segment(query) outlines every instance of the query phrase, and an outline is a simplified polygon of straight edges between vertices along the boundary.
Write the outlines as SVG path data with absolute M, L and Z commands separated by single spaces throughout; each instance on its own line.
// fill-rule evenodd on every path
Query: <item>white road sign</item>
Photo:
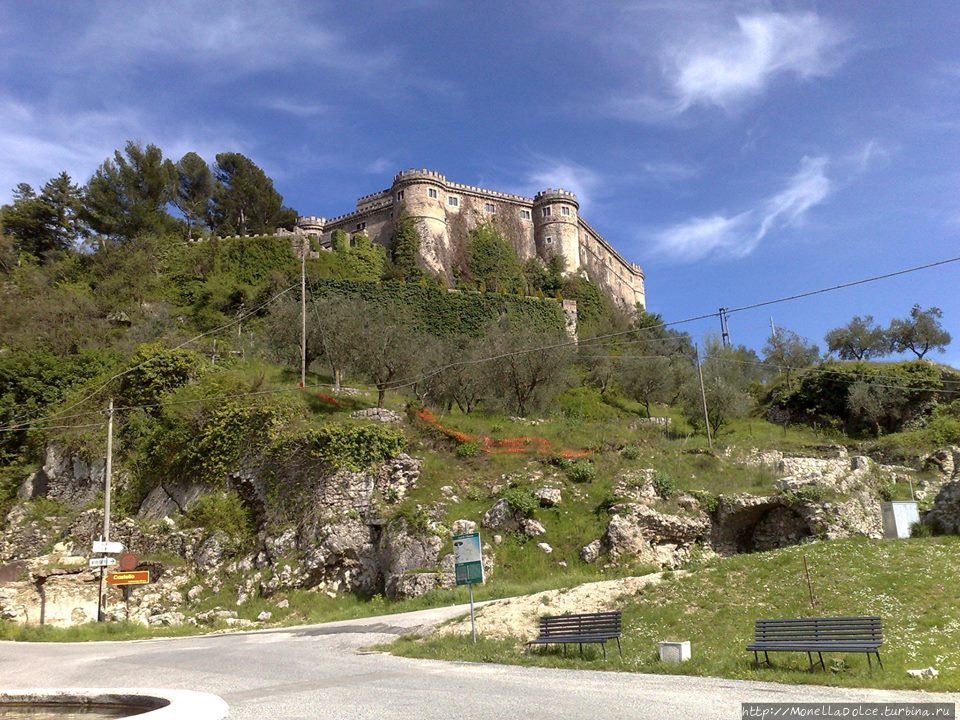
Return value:
M 116 558 L 110 557 L 104 557 L 102 558 L 93 558 L 89 560 L 89 567 L 105 567 L 115 565 L 117 562 Z
M 98 540 L 93 542 L 92 551 L 94 553 L 99 553 L 118 554 L 124 552 L 124 547 L 122 543 L 119 542 Z

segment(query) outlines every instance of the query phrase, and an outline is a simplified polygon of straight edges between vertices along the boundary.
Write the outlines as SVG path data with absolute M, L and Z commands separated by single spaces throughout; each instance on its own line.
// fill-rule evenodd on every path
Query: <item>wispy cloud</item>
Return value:
M 327 105 L 320 103 L 316 103 L 296 101 L 278 97 L 265 100 L 262 105 L 269 109 L 303 118 L 321 115 L 326 113 L 330 109 Z
M 810 209 L 826 200 L 835 186 L 826 173 L 829 163 L 828 157 L 802 158 L 800 169 L 786 184 L 783 190 L 760 202 L 757 206 L 734 215 L 718 214 L 707 217 L 696 217 L 663 230 L 654 236 L 654 251 L 678 262 L 693 262 L 710 256 L 731 257 L 743 257 L 753 252 L 763 239 L 773 232 L 799 224 Z
M 792 178 L 784 190 L 768 200 L 765 204 L 760 225 L 755 237 L 757 242 L 764 238 L 771 230 L 796 224 L 810 208 L 822 202 L 830 192 L 832 184 L 825 172 L 829 160 L 825 156 L 813 158 L 802 158 L 800 171 Z
M 732 28 L 729 20 L 713 16 L 686 18 L 679 24 L 684 34 L 683 40 L 663 41 L 656 53 L 660 85 L 649 82 L 638 92 L 627 92 L 608 103 L 608 110 L 621 117 L 658 123 L 676 117 L 696 107 L 718 108 L 731 113 L 747 101 L 764 93 L 772 83 L 783 77 L 806 79 L 830 75 L 843 61 L 847 35 L 838 25 L 815 13 L 790 13 L 762 12 L 735 16 Z M 632 61 L 640 65 L 649 60 L 648 49 L 633 47 Z
M 564 189 L 574 192 L 577 196 L 581 209 L 587 211 L 595 199 L 596 193 L 602 184 L 602 178 L 597 172 L 575 162 L 563 160 L 550 160 L 543 158 L 538 158 L 539 167 L 527 174 L 523 193 L 531 196 L 542 190 L 549 189 Z

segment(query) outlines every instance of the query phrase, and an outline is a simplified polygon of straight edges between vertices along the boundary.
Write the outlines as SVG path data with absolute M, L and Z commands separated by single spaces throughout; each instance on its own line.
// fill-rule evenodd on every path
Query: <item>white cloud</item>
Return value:
M 716 39 L 698 38 L 685 47 L 671 49 L 673 91 L 680 111 L 696 105 L 713 105 L 728 109 L 743 99 L 760 94 L 779 75 L 793 75 L 803 78 L 828 75 L 838 64 L 837 47 L 844 37 L 833 25 L 814 13 L 789 14 L 768 13 L 736 17 L 737 29 Z
M 573 162 L 560 160 L 553 161 L 543 158 L 538 158 L 538 168 L 527 175 L 523 194 L 531 196 L 542 190 L 551 189 L 563 189 L 571 191 L 577 195 L 581 210 L 586 211 L 594 200 L 596 192 L 602 183 L 602 178 L 595 171 Z
M 791 180 L 786 188 L 766 202 L 763 217 L 756 235 L 758 241 L 765 237 L 773 228 L 790 226 L 797 223 L 810 208 L 822 202 L 831 191 L 832 183 L 825 173 L 829 161 L 825 156 L 813 158 L 804 157 L 801 162 L 801 169 Z
M 299 117 L 310 117 L 324 114 L 330 110 L 328 106 L 321 103 L 315 103 L 292 100 L 284 98 L 274 98 L 263 101 L 263 106 L 269 109 Z
M 687 262 L 696 261 L 713 254 L 743 256 L 752 251 L 757 241 L 744 231 L 750 220 L 750 213 L 746 212 L 732 217 L 721 215 L 694 218 L 664 230 L 655 237 L 655 250 L 676 260 Z
M 825 173 L 829 164 L 828 158 L 823 156 L 814 158 L 804 157 L 799 170 L 789 181 L 784 189 L 759 203 L 757 207 L 732 216 L 718 214 L 707 217 L 698 217 L 679 223 L 656 234 L 653 239 L 655 252 L 680 262 L 693 262 L 710 256 L 731 257 L 743 257 L 753 252 L 763 239 L 771 233 L 800 223 L 810 209 L 826 200 L 835 186 Z
M 805 79 L 830 75 L 843 62 L 847 35 L 837 24 L 813 12 L 796 13 L 760 12 L 729 17 L 715 5 L 692 8 L 689 13 L 675 8 L 623 18 L 622 26 L 603 35 L 619 38 L 618 49 L 634 71 L 629 81 L 635 87 L 604 103 L 608 111 L 616 117 L 654 123 L 673 121 L 693 108 L 718 108 L 731 113 L 747 101 L 763 94 L 776 81 L 785 77 Z M 648 35 L 639 24 L 673 27 L 672 35 L 666 38 Z M 644 43 L 624 35 L 642 33 Z M 671 15 L 669 22 L 663 17 L 664 12 Z

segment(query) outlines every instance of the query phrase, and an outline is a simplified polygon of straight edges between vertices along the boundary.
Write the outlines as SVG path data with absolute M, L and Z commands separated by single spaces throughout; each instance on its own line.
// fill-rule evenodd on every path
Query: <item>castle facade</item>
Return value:
M 547 189 L 530 198 L 452 182 L 439 172 L 423 169 L 413 169 L 397 173 L 390 188 L 359 198 L 352 212 L 329 219 L 313 216 L 298 218 L 298 231 L 319 239 L 320 247 L 329 248 L 333 231 L 364 232 L 375 242 L 390 248 L 394 224 L 402 206 L 418 223 L 421 239 L 421 259 L 432 271 L 449 275 L 465 240 L 465 232 L 481 222 L 495 221 L 513 241 L 521 262 L 536 257 L 545 261 L 555 254 L 563 254 L 568 274 L 585 274 L 619 305 L 631 310 L 636 306 L 646 307 L 643 272 L 640 266 L 625 259 L 580 216 L 578 199 L 572 192 L 558 189 Z

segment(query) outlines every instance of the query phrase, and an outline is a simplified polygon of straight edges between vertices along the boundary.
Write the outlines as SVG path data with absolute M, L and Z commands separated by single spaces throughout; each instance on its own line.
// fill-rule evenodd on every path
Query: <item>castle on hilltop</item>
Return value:
M 394 222 L 402 206 L 418 223 L 421 239 L 420 256 L 428 268 L 449 277 L 468 230 L 481 222 L 495 220 L 513 241 L 521 262 L 536 257 L 546 260 L 557 253 L 564 256 L 567 274 L 585 274 L 624 308 L 645 307 L 644 273 L 639 265 L 627 261 L 579 215 L 579 204 L 574 193 L 558 189 L 548 189 L 537 193 L 534 199 L 451 182 L 441 173 L 424 169 L 413 169 L 397 173 L 390 188 L 358 198 L 355 211 L 329 219 L 313 216 L 298 218 L 298 232 L 317 238 L 321 247 L 330 249 L 332 232 L 365 233 L 375 242 L 387 247 L 391 245 Z

